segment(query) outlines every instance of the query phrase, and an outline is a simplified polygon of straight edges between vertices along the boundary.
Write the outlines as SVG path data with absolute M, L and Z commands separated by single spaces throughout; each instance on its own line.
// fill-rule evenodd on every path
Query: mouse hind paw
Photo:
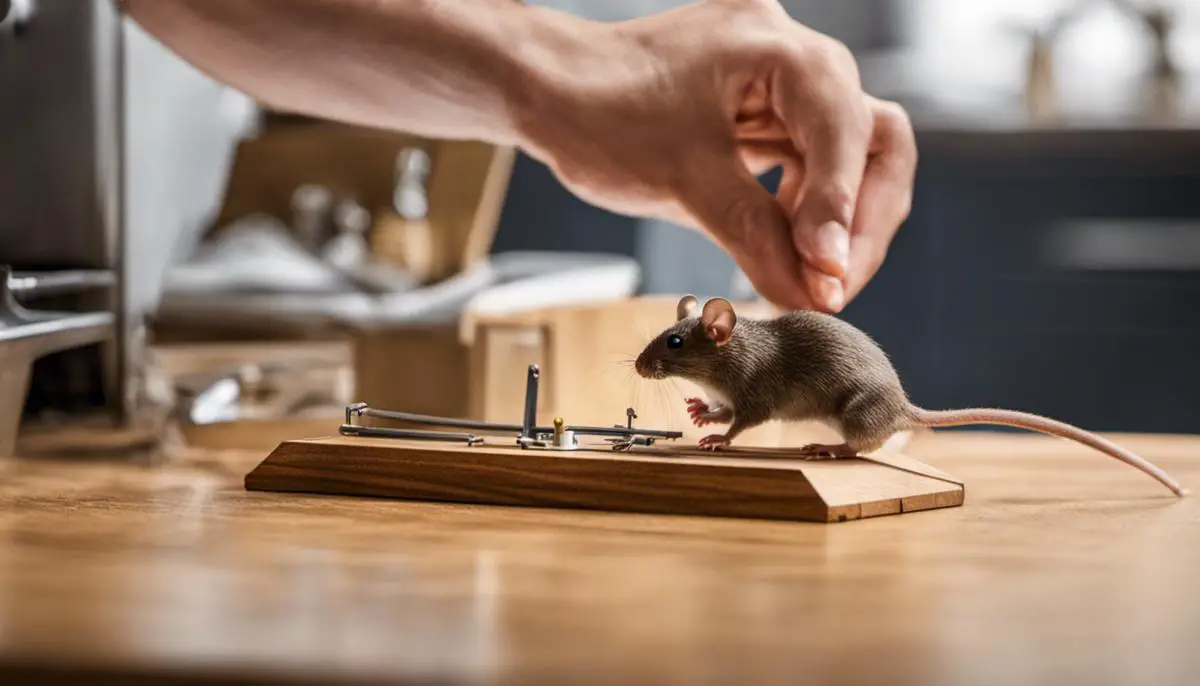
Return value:
M 711 451 L 716 451 L 729 446 L 730 440 L 725 434 L 713 434 L 703 437 L 698 441 L 698 445 L 701 449 Z

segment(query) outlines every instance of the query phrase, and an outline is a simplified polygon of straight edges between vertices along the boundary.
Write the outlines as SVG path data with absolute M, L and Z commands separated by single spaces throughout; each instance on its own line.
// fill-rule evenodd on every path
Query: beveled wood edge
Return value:
M 662 457 L 650 458 L 606 451 L 575 451 L 570 453 L 491 446 L 467 447 L 457 444 L 349 437 L 285 441 L 245 477 L 246 490 L 368 497 L 407 501 L 663 515 L 764 519 L 791 521 L 822 521 L 828 517 L 828 507 L 802 470 L 780 469 L 779 465 L 697 464 Z M 403 496 L 394 495 L 386 477 L 373 482 L 369 475 L 379 476 L 378 462 L 397 452 L 403 453 L 412 480 Z M 581 475 L 560 469 L 573 463 L 586 471 L 590 467 L 615 473 L 614 462 L 622 463 L 621 471 L 630 481 L 629 488 L 613 487 L 614 476 L 602 477 L 584 497 L 569 483 Z M 723 480 L 724 489 L 703 489 L 716 499 L 695 501 L 679 496 L 680 489 L 697 489 L 697 479 Z M 338 466 L 336 455 L 318 454 L 319 448 L 356 452 L 355 458 Z M 682 478 L 670 488 L 645 490 L 644 483 Z M 527 478 L 504 481 L 504 472 L 514 468 L 508 458 L 520 463 L 516 472 Z M 465 476 L 461 483 L 445 476 L 452 471 Z M 785 497 L 779 491 L 791 488 Z
M 961 506 L 965 501 L 965 484 L 906 455 L 860 458 L 863 462 L 907 472 L 926 479 L 947 484 L 948 488 L 906 496 L 842 505 L 828 505 L 800 468 L 785 468 L 780 456 L 764 459 L 749 457 L 681 457 L 676 453 L 662 456 L 613 451 L 594 447 L 575 452 L 538 451 L 537 459 L 579 459 L 579 451 L 596 460 L 614 458 L 627 461 L 730 469 L 747 468 L 790 473 L 803 479 L 812 490 L 811 499 L 818 501 L 826 516 L 819 518 L 782 518 L 783 521 L 840 522 Z M 374 450 L 396 448 L 397 439 L 364 438 L 336 435 L 283 441 L 244 477 L 244 486 L 248 491 L 281 492 L 314 495 L 345 495 L 349 497 L 368 497 L 389 500 L 395 497 L 324 489 L 268 487 L 265 483 L 273 478 L 268 471 L 297 454 L 291 448 L 301 445 L 325 445 L 343 447 L 357 444 Z M 424 454 L 437 451 L 453 453 L 467 449 L 492 456 L 510 454 L 530 457 L 527 451 L 515 446 L 482 446 L 469 448 L 453 443 L 420 442 Z M 593 508 L 561 504 L 533 505 L 477 502 L 472 500 L 405 498 L 411 502 L 487 505 L 501 507 L 528 507 L 538 509 L 577 509 L 597 511 Z M 667 511 L 635 511 L 621 509 L 613 512 L 682 516 L 706 516 L 727 517 L 735 515 L 690 514 Z M 903 458 L 903 464 L 890 464 L 898 458 Z M 912 465 L 931 470 L 926 473 Z M 780 519 L 771 517 L 750 517 L 764 519 Z M 754 452 L 745 448 L 741 452 Z
M 965 501 L 965 486 L 921 495 L 908 496 L 903 498 L 829 507 L 830 521 L 846 521 L 943 509 L 962 506 Z
M 965 487 L 964 481 L 905 454 L 895 453 L 874 453 L 862 458 L 863 460 L 894 469 L 941 481 L 961 487 Z

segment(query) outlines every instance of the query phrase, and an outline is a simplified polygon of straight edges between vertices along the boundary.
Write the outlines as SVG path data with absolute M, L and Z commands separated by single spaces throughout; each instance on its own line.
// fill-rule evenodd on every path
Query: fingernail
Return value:
M 844 272 L 848 268 L 849 252 L 849 233 L 843 226 L 836 222 L 829 222 L 819 227 L 817 234 L 817 245 L 821 254 L 836 262 Z
M 840 281 L 831 277 L 825 277 L 820 279 L 818 286 L 819 291 L 818 295 L 828 310 L 832 312 L 837 312 L 841 310 L 844 304 L 845 295 Z

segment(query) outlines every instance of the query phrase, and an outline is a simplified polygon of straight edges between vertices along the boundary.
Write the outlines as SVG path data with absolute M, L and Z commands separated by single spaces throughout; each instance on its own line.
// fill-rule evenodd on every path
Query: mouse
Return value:
M 724 298 L 709 298 L 701 308 L 696 296 L 683 295 L 676 307 L 676 321 L 648 342 L 633 364 L 638 375 L 646 379 L 682 378 L 702 388 L 708 398 L 686 398 L 690 418 L 695 425 L 728 424 L 726 432 L 700 438 L 699 447 L 714 451 L 730 446 L 739 434 L 768 421 L 817 421 L 830 427 L 843 439 L 841 444 L 812 444 L 797 448 L 797 455 L 806 460 L 855 458 L 878 451 L 895 435 L 923 428 L 980 425 L 1015 427 L 1074 441 L 1139 469 L 1181 497 L 1190 493 L 1170 475 L 1141 457 L 1104 438 L 1072 425 L 1032 413 L 993 408 L 928 410 L 912 403 L 892 362 L 878 343 L 864 331 L 833 314 L 804 310 L 789 311 L 772 318 L 739 318 L 732 304 Z

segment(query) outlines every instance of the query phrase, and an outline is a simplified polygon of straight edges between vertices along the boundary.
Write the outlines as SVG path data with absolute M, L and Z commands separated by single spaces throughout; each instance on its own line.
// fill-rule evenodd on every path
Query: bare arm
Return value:
M 128 15 L 195 67 L 276 109 L 438 138 L 484 140 L 501 144 L 518 144 L 516 128 L 532 73 L 525 58 L 553 36 L 542 18 L 546 12 L 508 0 L 443 1 L 425 0 L 123 0 Z
M 124 0 L 131 17 L 192 65 L 277 109 L 442 139 L 473 139 L 516 146 L 548 165 L 568 188 L 583 199 L 617 213 L 665 219 L 703 230 L 731 255 L 763 296 L 782 308 L 840 310 L 873 277 L 909 207 L 917 155 L 911 127 L 901 108 L 863 93 L 853 55 L 843 45 L 793 21 L 776 0 L 699 0 L 670 11 L 625 22 L 603 23 L 511 0 Z M 778 194 L 771 197 L 754 177 L 781 164 L 786 172 Z

